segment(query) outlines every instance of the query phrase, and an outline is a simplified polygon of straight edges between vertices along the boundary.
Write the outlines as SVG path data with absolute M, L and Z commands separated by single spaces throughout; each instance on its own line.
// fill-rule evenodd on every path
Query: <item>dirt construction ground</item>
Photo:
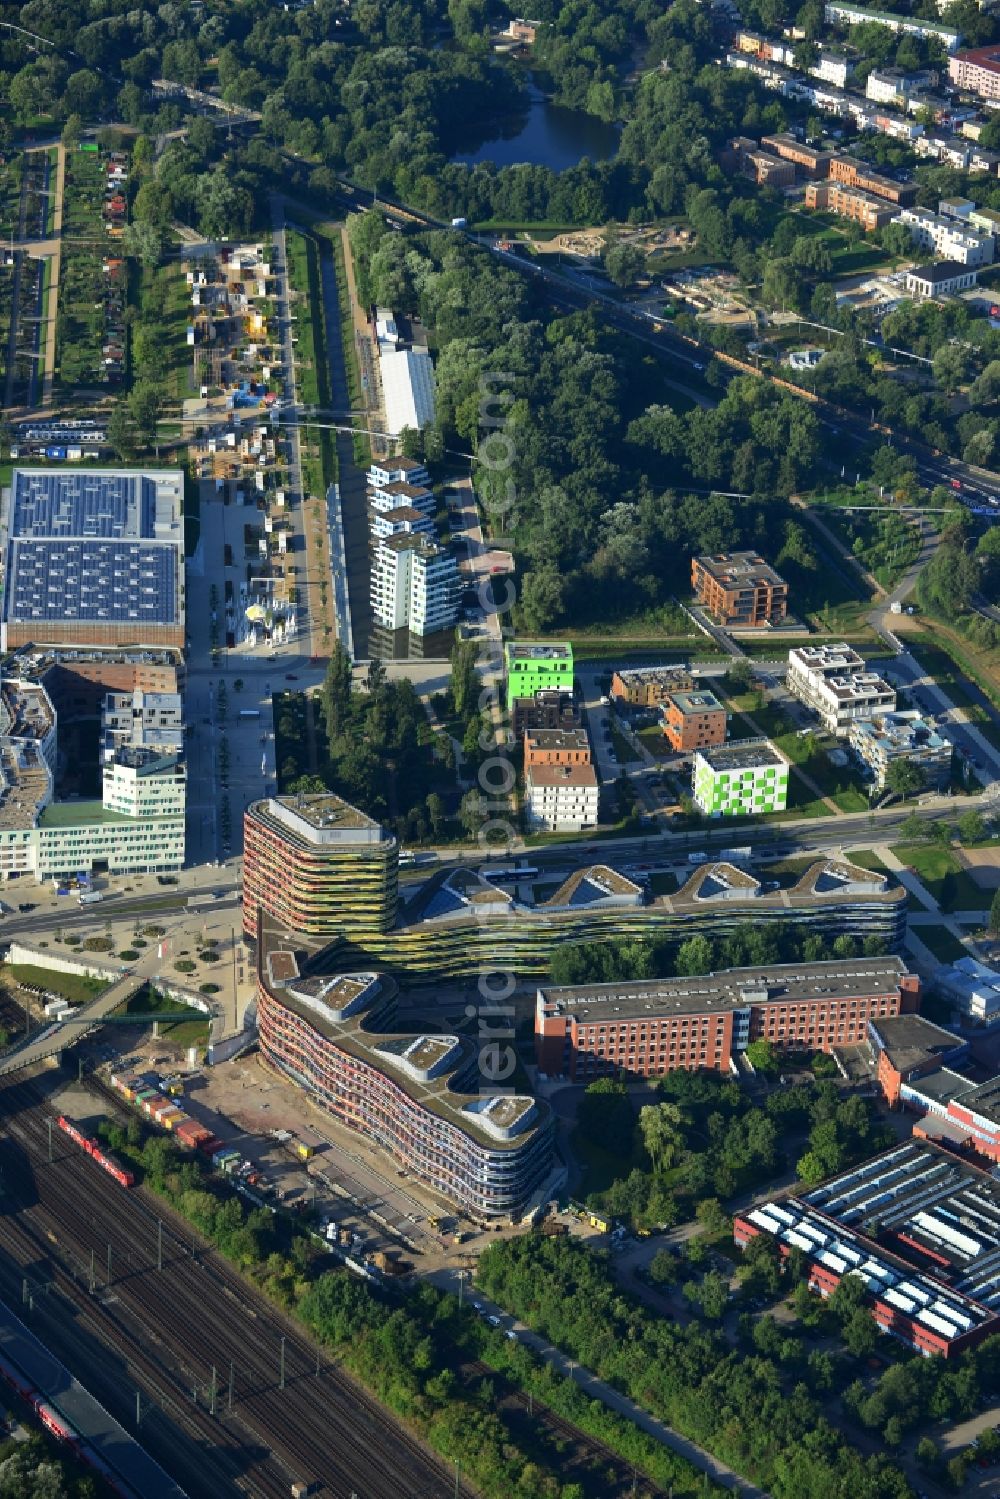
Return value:
M 1000 860 L 994 847 L 959 851 L 959 859 L 977 885 L 986 890 L 1000 889 Z

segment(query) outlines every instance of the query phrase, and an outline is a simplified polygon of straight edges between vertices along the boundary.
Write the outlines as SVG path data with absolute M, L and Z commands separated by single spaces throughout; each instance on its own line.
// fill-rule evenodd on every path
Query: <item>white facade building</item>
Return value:
M 907 226 L 915 245 L 925 249 L 932 249 L 940 258 L 956 262 L 962 266 L 973 267 L 992 264 L 994 256 L 994 239 L 992 235 L 972 228 L 963 220 L 953 219 L 920 207 L 901 208 L 892 221 Z
M 598 825 L 599 786 L 595 767 L 591 764 L 531 764 L 525 772 L 526 807 L 529 824 L 534 827 L 542 827 L 557 831 L 578 831 Z
M 893 688 L 875 673 L 867 670 L 862 657 L 846 644 L 801 647 L 789 651 L 786 685 L 790 693 L 819 715 L 824 727 L 831 733 L 846 735 L 853 720 L 893 711 L 896 705 L 896 695 Z
M 102 761 L 108 764 L 119 749 L 129 747 L 154 749 L 162 753 L 170 752 L 180 754 L 183 748 L 184 727 L 182 698 L 179 693 L 150 692 L 138 688 L 133 692 L 107 693 L 102 709 Z
M 394 630 L 405 628 L 420 636 L 428 635 L 450 627 L 455 623 L 460 589 L 457 561 L 453 555 L 423 535 L 402 534 L 381 541 L 375 549 L 371 572 L 371 605 L 377 623 Z

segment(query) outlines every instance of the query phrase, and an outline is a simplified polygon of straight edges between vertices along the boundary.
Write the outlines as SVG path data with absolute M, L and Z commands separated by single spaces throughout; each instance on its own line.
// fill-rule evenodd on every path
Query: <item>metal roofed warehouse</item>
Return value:
M 5 583 L 1 644 L 8 650 L 28 643 L 96 645 L 163 645 L 184 648 L 184 574 L 183 475 L 180 470 L 96 469 L 75 470 L 14 468 L 4 538 Z
M 733 1236 L 742 1247 L 761 1232 L 775 1239 L 784 1256 L 796 1247 L 809 1257 L 811 1287 L 829 1296 L 846 1274 L 858 1275 L 867 1288 L 870 1310 L 879 1327 L 927 1355 L 953 1356 L 1000 1330 L 1000 1182 L 931 1143 L 914 1141 L 880 1154 L 802 1194 L 781 1198 L 736 1216 Z

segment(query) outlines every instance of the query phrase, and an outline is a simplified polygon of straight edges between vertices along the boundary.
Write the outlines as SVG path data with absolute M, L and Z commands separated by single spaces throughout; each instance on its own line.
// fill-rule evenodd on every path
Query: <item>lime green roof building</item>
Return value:
M 538 691 L 553 690 L 573 693 L 574 674 L 572 645 L 567 642 L 554 643 L 510 642 L 505 647 L 505 658 L 507 681 L 507 705 L 509 709 L 517 698 L 533 698 Z
M 694 758 L 693 777 L 693 795 L 696 806 L 705 815 L 713 817 L 764 814 L 782 811 L 786 809 L 790 761 L 766 738 L 753 738 L 697 751 Z

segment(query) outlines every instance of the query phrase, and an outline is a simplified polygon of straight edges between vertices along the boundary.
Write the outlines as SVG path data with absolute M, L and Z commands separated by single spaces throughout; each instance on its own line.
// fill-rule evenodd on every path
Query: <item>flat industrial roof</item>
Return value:
M 758 553 L 751 551 L 736 552 L 697 556 L 696 562 L 707 574 L 724 587 L 736 587 L 748 583 L 766 583 L 774 587 L 787 587 L 785 580 Z
M 696 752 L 696 758 L 702 758 L 712 771 L 721 772 L 772 767 L 787 768 L 790 762 L 776 747 L 772 742 L 764 738 L 752 738 L 744 740 L 732 741 L 726 745 L 699 748 Z
M 570 642 L 552 643 L 522 642 L 511 642 L 506 645 L 505 650 L 508 664 L 524 660 L 572 660 L 573 652 Z
M 337 795 L 329 793 L 316 795 L 282 796 L 273 799 L 277 804 L 289 810 L 312 827 L 319 829 L 335 826 L 343 828 L 372 828 L 380 826 L 376 821 Z
M 572 1014 L 579 1023 L 593 1023 L 602 1019 L 626 1019 L 675 1013 L 728 1012 L 754 1002 L 799 1002 L 875 996 L 895 989 L 908 970 L 898 957 L 736 968 L 702 976 L 654 980 L 606 982 L 579 986 L 539 986 L 539 1001 L 548 1014 Z
M 908 1071 L 926 1061 L 958 1049 L 964 1044 L 962 1038 L 919 1015 L 903 1014 L 898 1016 L 882 1018 L 872 1023 L 890 1061 L 897 1071 L 905 1075 Z

